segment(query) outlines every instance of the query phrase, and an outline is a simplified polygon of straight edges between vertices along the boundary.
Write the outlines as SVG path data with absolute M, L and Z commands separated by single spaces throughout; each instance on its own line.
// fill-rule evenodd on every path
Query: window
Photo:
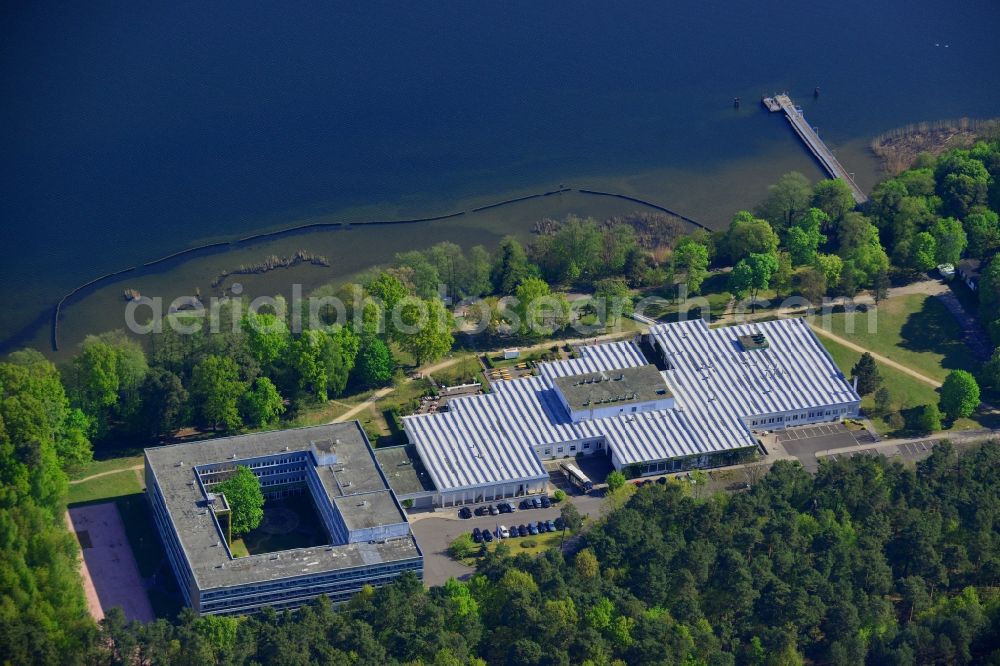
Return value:
M 569 449 L 571 453 L 572 452 L 575 452 L 577 449 L 576 445 L 571 445 Z
M 547 455 L 551 455 L 552 451 L 552 449 L 551 448 L 548 448 L 544 449 L 544 454 Z
M 591 443 L 589 442 L 587 442 L 583 444 L 583 448 L 584 450 L 592 448 L 591 447 Z
M 559 446 L 557 449 L 557 453 L 563 453 L 564 449 L 564 447 L 563 446 Z

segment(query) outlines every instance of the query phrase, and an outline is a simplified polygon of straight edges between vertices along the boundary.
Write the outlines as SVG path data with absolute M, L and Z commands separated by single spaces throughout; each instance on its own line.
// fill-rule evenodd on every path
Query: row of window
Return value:
M 410 569 L 422 569 L 422 562 L 413 560 L 375 566 L 359 569 L 350 569 L 320 574 L 307 578 L 299 578 L 221 590 L 204 592 L 201 596 L 202 602 L 233 597 L 251 595 L 271 598 L 288 594 L 290 589 L 320 586 L 337 583 L 344 584 L 369 581 L 371 579 L 401 572 Z
M 589 451 L 592 447 L 592 442 L 584 442 L 582 445 L 582 451 Z M 568 453 L 575 453 L 578 449 L 576 443 L 568 446 Z M 597 450 L 603 449 L 605 443 L 601 440 L 597 440 L 595 448 Z M 543 451 L 544 455 L 551 456 L 553 451 L 552 447 L 546 447 Z M 564 454 L 566 446 L 558 446 L 556 449 L 556 454 Z
M 259 608 L 270 605 L 276 607 L 301 605 L 302 602 L 324 594 L 340 601 L 348 599 L 360 590 L 363 584 L 370 584 L 376 586 L 388 584 L 399 575 L 399 571 L 379 576 L 368 577 L 349 586 L 341 585 L 328 589 L 312 587 L 307 590 L 276 592 L 262 595 L 254 595 L 249 599 L 242 597 L 209 602 L 202 604 L 201 612 L 216 612 L 228 609 L 241 610 Z M 411 568 L 420 575 L 423 569 Z
M 825 416 L 830 417 L 845 414 L 849 411 L 848 408 L 833 408 L 835 409 L 821 410 L 799 414 L 788 415 L 787 418 L 783 416 L 764 418 L 752 421 L 753 426 L 763 425 L 813 419 Z

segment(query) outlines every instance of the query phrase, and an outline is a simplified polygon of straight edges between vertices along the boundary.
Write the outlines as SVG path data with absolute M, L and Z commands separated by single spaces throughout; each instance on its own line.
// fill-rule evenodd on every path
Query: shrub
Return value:
M 935 403 L 924 406 L 920 415 L 918 425 L 921 432 L 927 434 L 942 430 L 941 415 L 940 411 Z
M 562 489 L 557 489 L 553 494 L 553 501 L 557 503 L 562 501 L 566 499 L 566 494 Z
M 471 556 L 476 551 L 477 547 L 470 534 L 464 533 L 452 541 L 448 550 L 450 556 L 455 559 L 463 559 Z
M 522 539 L 519 543 L 522 548 L 533 548 L 537 546 L 537 542 L 532 539 Z

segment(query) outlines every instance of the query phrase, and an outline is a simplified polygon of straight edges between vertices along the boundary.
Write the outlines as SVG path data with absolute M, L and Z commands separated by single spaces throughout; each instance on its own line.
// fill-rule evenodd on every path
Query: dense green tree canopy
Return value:
M 384 341 L 373 335 L 368 335 L 361 338 L 360 348 L 355 369 L 355 375 L 358 383 L 364 387 L 382 386 L 389 382 L 392 378 L 395 366 L 391 351 Z
M 238 406 L 245 390 L 245 385 L 240 379 L 236 363 L 231 358 L 212 355 L 205 358 L 194 368 L 191 385 L 191 396 L 198 408 L 203 421 L 214 429 L 220 426 L 225 430 L 237 429 L 243 426 Z
M 674 251 L 673 258 L 676 271 L 683 274 L 685 278 L 685 284 L 689 294 L 698 294 L 703 283 L 708 275 L 709 257 L 709 251 L 705 245 L 694 240 L 689 237 L 684 237 L 677 245 Z
M 971 415 L 979 405 L 980 397 L 980 388 L 972 374 L 964 370 L 953 370 L 947 376 L 941 388 L 940 408 L 946 417 L 951 420 Z
M 285 410 L 282 397 L 271 380 L 266 377 L 260 377 L 255 380 L 253 387 L 245 393 L 243 400 L 246 419 L 252 426 L 259 427 L 269 426 L 276 423 L 281 415 Z

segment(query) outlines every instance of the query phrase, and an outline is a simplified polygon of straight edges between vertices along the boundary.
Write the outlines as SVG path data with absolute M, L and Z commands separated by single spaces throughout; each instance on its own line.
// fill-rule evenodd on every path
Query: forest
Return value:
M 119 612 L 110 613 L 99 630 L 78 635 L 74 651 L 60 660 L 36 642 L 45 634 L 7 636 L 4 647 L 17 663 L 176 664 L 545 664 L 900 664 L 1000 664 L 1000 497 L 1000 443 L 990 442 L 960 457 L 945 443 L 912 470 L 878 457 L 857 457 L 823 465 L 814 477 L 795 464 L 780 463 L 748 492 L 697 498 L 681 483 L 624 486 L 625 502 L 586 532 L 579 550 L 565 556 L 556 549 L 534 558 L 500 549 L 483 557 L 471 579 L 428 590 L 413 576 L 358 595 L 338 611 L 323 598 L 295 613 L 268 612 L 244 618 L 197 617 L 185 610 L 174 623 L 164 619 L 145 625 L 125 622 Z

